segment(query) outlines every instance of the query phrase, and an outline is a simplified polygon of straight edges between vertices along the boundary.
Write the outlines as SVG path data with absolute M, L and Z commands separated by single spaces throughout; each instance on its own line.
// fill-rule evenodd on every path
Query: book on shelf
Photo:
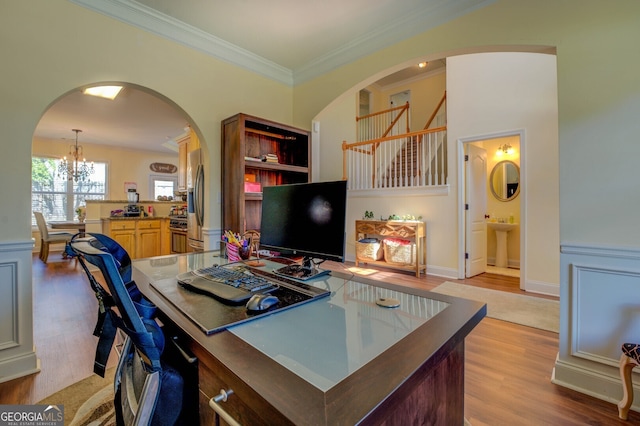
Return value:
M 249 161 L 259 162 L 263 161 L 259 158 L 247 156 L 244 157 L 245 161 Z
M 273 154 L 267 154 L 263 156 L 263 161 L 268 162 L 279 163 L 277 155 Z

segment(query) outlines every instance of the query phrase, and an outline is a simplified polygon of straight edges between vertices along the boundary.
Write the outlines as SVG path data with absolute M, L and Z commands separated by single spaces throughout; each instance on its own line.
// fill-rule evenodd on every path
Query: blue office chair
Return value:
M 86 234 L 86 236 L 75 236 L 69 243 L 86 273 L 99 302 L 99 318 L 93 335 L 99 336 L 94 372 L 104 377 L 108 357 L 118 328 L 127 334 L 114 379 L 116 417 L 118 425 L 179 425 L 182 408 L 184 382 L 180 373 L 166 364 L 162 358 L 165 343 L 163 331 L 154 319 L 155 306 L 144 298 L 131 278 L 131 261 L 127 253 L 117 242 L 102 234 Z M 85 260 L 99 268 L 108 287 L 108 291 L 97 282 L 85 264 Z

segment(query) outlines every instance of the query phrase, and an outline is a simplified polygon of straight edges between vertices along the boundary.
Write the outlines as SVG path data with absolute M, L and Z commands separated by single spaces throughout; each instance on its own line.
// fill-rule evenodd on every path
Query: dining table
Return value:
M 79 232 L 85 232 L 85 222 L 75 221 L 48 221 L 47 224 L 51 229 L 75 229 Z

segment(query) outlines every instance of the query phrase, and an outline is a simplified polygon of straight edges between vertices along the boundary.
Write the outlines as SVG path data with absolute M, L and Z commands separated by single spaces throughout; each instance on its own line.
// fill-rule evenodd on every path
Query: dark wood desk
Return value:
M 462 425 L 464 417 L 464 378 L 465 338 L 486 314 L 486 305 L 477 302 L 336 273 L 326 280 L 317 280 L 313 285 L 330 287 L 332 296 L 255 320 L 208 336 L 176 306 L 177 300 L 169 300 L 149 284 L 175 280 L 175 274 L 214 263 L 223 264 L 226 260 L 212 256 L 211 251 L 133 261 L 133 277 L 143 293 L 158 307 L 166 327 L 175 329 L 199 361 L 200 416 L 202 425 L 214 424 L 216 415 L 210 407 L 210 399 L 224 391 L 233 390 L 225 401 L 216 404 L 240 424 L 316 425 L 401 424 Z M 403 301 L 398 309 L 382 308 L 374 302 L 382 295 L 394 295 Z M 314 381 L 323 373 L 316 366 L 325 362 L 327 357 L 339 375 Z M 304 353 L 311 363 L 295 357 Z M 436 313 L 423 314 L 437 304 Z M 220 303 L 211 298 L 211 310 Z M 271 345 L 281 349 L 274 355 Z M 380 341 L 384 340 L 382 347 L 373 349 Z M 184 298 L 195 297 L 192 292 Z

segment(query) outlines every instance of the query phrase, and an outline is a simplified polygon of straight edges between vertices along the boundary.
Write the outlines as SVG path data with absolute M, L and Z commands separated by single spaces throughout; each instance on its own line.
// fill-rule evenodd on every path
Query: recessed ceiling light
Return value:
M 425 68 L 428 64 L 428 62 L 422 62 L 417 65 L 421 68 Z
M 106 98 L 111 100 L 115 99 L 123 87 L 121 86 L 95 86 L 97 87 L 92 87 L 84 89 L 83 92 L 84 94 Z

